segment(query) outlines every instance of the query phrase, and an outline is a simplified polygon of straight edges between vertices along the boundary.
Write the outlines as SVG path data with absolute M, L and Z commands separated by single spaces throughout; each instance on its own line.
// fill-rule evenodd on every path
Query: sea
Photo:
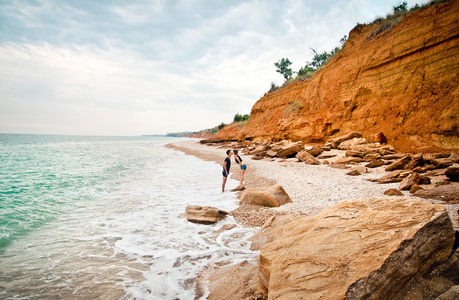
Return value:
M 254 229 L 240 227 L 219 231 L 224 225 L 235 223 L 231 216 L 213 225 L 202 225 L 189 222 L 183 217 L 187 205 L 213 206 L 228 211 L 236 208 L 238 201 L 234 193 L 221 191 L 221 164 L 200 159 L 166 147 L 170 143 L 188 139 L 156 136 L 126 137 L 66 136 L 48 135 L 0 134 L 0 299 L 206 299 L 209 293 L 207 280 L 196 280 L 204 272 L 211 272 L 216 266 L 236 264 L 245 260 L 255 260 L 258 254 L 251 250 L 247 239 L 254 234 Z M 229 178 L 226 189 L 238 186 L 238 182 Z M 222 152 L 222 162 L 226 156 Z

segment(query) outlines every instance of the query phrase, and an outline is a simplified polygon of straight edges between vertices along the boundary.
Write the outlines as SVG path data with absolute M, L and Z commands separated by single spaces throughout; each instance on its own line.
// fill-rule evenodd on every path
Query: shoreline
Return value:
M 345 175 L 350 169 L 337 169 L 325 164 L 319 165 L 309 165 L 297 162 L 297 159 L 269 159 L 255 160 L 247 155 L 240 155 L 247 166 L 244 185 L 248 187 L 255 187 L 275 185 L 281 185 L 294 202 L 279 207 L 271 208 L 242 204 L 236 209 L 230 212 L 237 224 L 247 227 L 261 227 L 265 221 L 274 215 L 293 214 L 300 214 L 304 216 L 312 216 L 327 208 L 346 200 L 376 197 L 386 197 L 383 192 L 392 188 L 398 188 L 399 183 L 380 184 L 366 180 L 382 177 L 386 173 L 383 167 L 373 168 L 366 174 L 359 176 L 353 176 Z M 168 143 L 165 147 L 183 152 L 188 155 L 192 155 L 207 161 L 213 161 L 222 166 L 225 156 L 225 151 L 231 148 L 226 145 L 220 146 L 200 144 L 198 139 Z M 403 197 L 413 198 L 436 204 L 442 204 L 447 210 L 455 230 L 459 230 L 457 214 L 459 204 L 451 204 L 437 200 L 420 198 L 412 195 L 407 191 L 403 191 Z M 337 156 L 326 160 L 331 163 L 345 155 L 345 151 L 332 149 L 329 153 Z M 239 169 L 234 164 L 230 171 L 232 179 L 239 180 Z M 243 192 L 236 192 L 239 199 Z

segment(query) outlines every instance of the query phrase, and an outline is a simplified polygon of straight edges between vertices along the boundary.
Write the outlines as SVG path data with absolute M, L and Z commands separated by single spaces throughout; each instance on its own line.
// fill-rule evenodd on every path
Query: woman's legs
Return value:
M 241 169 L 241 176 L 240 185 L 243 185 L 245 170 L 246 169 Z

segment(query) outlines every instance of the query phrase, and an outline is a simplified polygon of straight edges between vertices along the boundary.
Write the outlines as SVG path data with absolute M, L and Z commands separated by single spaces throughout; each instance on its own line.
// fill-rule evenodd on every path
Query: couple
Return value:
M 247 168 L 245 164 L 242 164 L 242 160 L 240 156 L 238 154 L 238 150 L 230 151 L 232 150 L 227 150 L 226 152 L 227 156 L 224 161 L 222 174 L 223 174 L 222 192 L 224 192 L 225 187 L 227 179 L 230 169 L 231 165 L 231 161 L 230 159 L 233 154 L 234 154 L 236 163 L 240 165 L 241 170 L 241 174 L 240 185 L 238 186 L 242 186 L 244 179 L 244 175 L 246 168 Z

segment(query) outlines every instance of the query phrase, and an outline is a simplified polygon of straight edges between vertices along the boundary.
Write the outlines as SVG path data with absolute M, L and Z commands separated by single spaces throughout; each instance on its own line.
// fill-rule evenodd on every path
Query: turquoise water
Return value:
M 54 219 L 60 214 L 64 214 L 101 193 L 106 192 L 117 178 L 121 178 L 128 169 L 137 165 L 136 158 L 126 155 L 126 148 L 131 143 L 143 144 L 150 141 L 146 138 L 103 137 L 58 136 L 34 135 L 20 135 L 0 134 L 0 251 L 12 241 Z
M 250 251 L 246 238 L 253 234 L 255 230 L 238 227 L 217 233 L 222 225 L 234 223 L 231 217 L 211 226 L 189 223 L 182 216 L 188 204 L 209 205 L 226 210 L 237 208 L 237 197 L 232 193 L 221 193 L 221 165 L 203 160 L 166 148 L 165 144 L 181 140 L 176 138 L 156 137 L 90 137 L 0 134 L 0 299 L 206 299 L 207 290 L 199 294 L 195 278 L 204 270 L 210 270 L 217 265 L 230 264 L 257 258 L 257 253 Z M 227 189 L 237 186 L 237 181 L 229 179 Z

